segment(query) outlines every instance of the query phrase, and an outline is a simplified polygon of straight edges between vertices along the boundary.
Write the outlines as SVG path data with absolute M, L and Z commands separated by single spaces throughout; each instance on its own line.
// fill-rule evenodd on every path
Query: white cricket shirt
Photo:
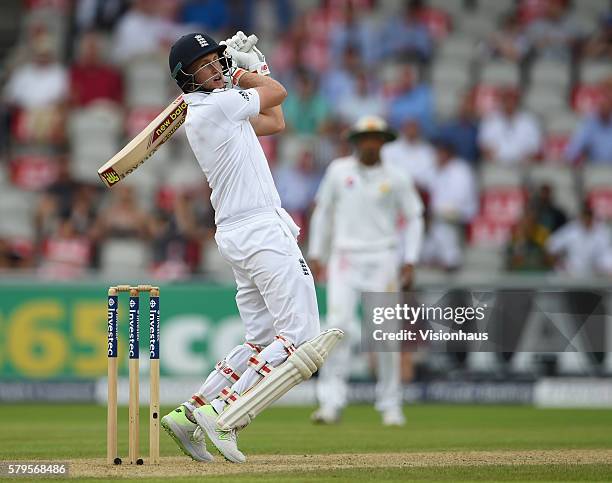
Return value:
M 239 90 L 231 89 L 224 91 L 214 91 L 210 93 L 190 93 L 183 95 L 188 107 L 185 124 L 188 141 L 211 187 L 211 202 L 215 212 L 215 221 L 218 226 L 234 222 L 265 209 L 280 209 L 281 203 L 264 152 L 248 119 L 259 114 L 260 105 L 258 92 L 254 89 Z
M 398 221 L 402 217 L 410 224 L 414 219 L 421 218 L 423 208 L 421 200 L 410 177 L 388 164 L 380 164 L 370 167 L 363 165 L 353 156 L 335 159 L 328 167 L 316 197 L 316 207 L 311 220 L 309 256 L 314 259 L 323 259 L 327 254 L 327 249 L 330 245 L 334 249 L 365 251 L 397 248 L 403 240 L 398 227 Z M 418 247 L 410 246 L 417 241 L 414 236 L 404 237 L 405 246 L 403 251 L 406 255 L 418 251 Z

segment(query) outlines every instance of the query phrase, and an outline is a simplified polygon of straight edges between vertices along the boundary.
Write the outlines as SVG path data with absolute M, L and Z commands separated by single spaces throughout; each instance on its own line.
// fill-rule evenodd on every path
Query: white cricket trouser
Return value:
M 258 351 L 249 344 L 264 348 L 257 356 L 275 367 L 284 362 L 289 355 L 281 340 L 276 340 L 275 336 L 282 336 L 296 347 L 320 334 L 319 314 L 313 278 L 296 241 L 298 228 L 285 210 L 264 210 L 234 223 L 218 227 L 215 237 L 221 255 L 231 266 L 235 275 L 237 286 L 236 303 L 245 328 L 245 339 L 247 344 L 235 347 L 209 375 L 197 394 L 214 404 L 220 402 L 214 400 L 227 385 L 240 395 L 257 382 L 261 377 L 254 369 L 247 366 L 247 361 Z
M 363 292 L 397 292 L 399 283 L 399 258 L 396 248 L 382 251 L 366 252 L 350 252 L 337 250 L 332 253 L 328 266 L 327 301 L 327 326 L 340 328 L 345 331 L 345 337 L 336 347 L 320 371 L 317 387 L 317 396 L 321 406 L 334 410 L 339 410 L 347 404 L 347 381 L 350 375 L 351 361 L 351 349 L 361 343 L 360 324 L 357 318 L 357 309 Z M 401 407 L 402 403 L 400 360 L 400 352 L 377 352 L 377 363 L 376 410 L 383 411 Z
M 276 335 L 283 336 L 297 346 L 314 337 L 320 333 L 319 315 L 313 278 L 295 238 L 296 234 L 289 225 L 293 221 L 287 221 L 274 211 L 255 215 L 232 225 L 224 225 L 218 228 L 215 237 L 221 255 L 231 266 L 235 275 L 237 286 L 236 303 L 246 331 L 246 341 L 252 344 L 266 346 L 271 343 Z

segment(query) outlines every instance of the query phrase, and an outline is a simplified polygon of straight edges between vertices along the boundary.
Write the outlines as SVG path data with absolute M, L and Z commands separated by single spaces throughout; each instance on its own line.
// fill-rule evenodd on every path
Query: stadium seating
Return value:
M 125 97 L 130 107 L 158 107 L 160 104 L 160 100 L 167 98 L 170 84 L 167 72 L 167 64 L 166 59 L 162 59 L 157 56 L 143 56 L 135 59 L 128 64 L 125 71 L 126 87 L 126 93 Z
M 74 175 L 77 180 L 92 182 L 98 182 L 97 169 L 101 164 L 112 157 L 120 148 L 120 141 L 123 130 L 123 116 L 115 107 L 95 105 L 91 107 L 72 111 L 69 121 L 69 139 L 71 156 L 73 160 Z
M 612 221 L 612 168 L 608 166 L 585 166 L 583 170 L 583 190 L 584 194 L 595 214 L 599 218 L 608 221 Z
M 101 248 L 100 259 L 101 270 L 103 276 L 111 276 L 116 279 L 135 280 L 145 277 L 151 257 L 149 245 L 140 240 L 128 239 L 111 239 L 105 241 Z
M 420 65 L 423 81 L 430 84 L 438 123 L 452 118 L 465 95 L 473 94 L 477 112 L 484 116 L 498 107 L 500 87 L 512 84 L 520 89 L 523 107 L 536 114 L 541 122 L 544 144 L 536 165 L 507 168 L 488 162 L 478 165 L 481 204 L 479 214 L 470 225 L 465 267 L 469 272 L 499 270 L 510 228 L 520 217 L 526 201 L 526 188 L 545 182 L 553 185 L 556 201 L 571 215 L 577 213 L 583 196 L 590 202 L 598 216 L 612 221 L 612 180 L 607 169 L 597 166 L 569 167 L 563 153 L 584 114 L 594 112 L 602 96 L 602 82 L 612 77 L 612 64 L 608 61 L 575 58 L 570 62 L 531 55 L 518 64 L 495 56 L 487 46 L 491 34 L 498 31 L 501 19 L 516 6 L 519 19 L 525 24 L 545 13 L 545 2 L 541 0 L 430 0 L 424 3 L 420 19 L 433 37 L 435 49 L 431 60 Z M 17 112 L 12 117 L 11 145 L 0 166 L 0 236 L 34 239 L 32 211 L 39 194 L 57 179 L 58 159 L 68 154 L 75 179 L 99 187 L 97 168 L 114 154 L 156 116 L 177 91 L 169 77 L 164 44 L 160 54 L 137 57 L 119 66 L 123 75 L 126 103 L 117 109 L 101 105 L 69 109 L 67 127 L 67 153 L 63 151 L 63 141 L 48 144 L 30 142 L 25 118 Z M 9 53 L 7 73 L 14 59 L 22 59 L 30 35 L 46 31 L 59 50 L 60 58 L 68 68 L 74 58 L 78 33 L 71 28 L 70 2 L 28 2 L 19 21 L 4 17 L 0 19 L 0 53 Z M 131 174 L 129 181 L 137 191 L 139 200 L 150 214 L 157 209 L 156 198 L 161 189 L 177 192 L 196 187 L 203 177 L 182 130 L 147 162 L 146 167 Z M 320 2 L 316 0 L 291 0 L 291 5 L 317 37 L 304 51 L 323 80 L 328 73 L 325 69 L 330 43 L 325 34 L 341 16 L 342 2 Z M 293 164 L 304 143 L 319 146 L 318 138 L 304 140 L 287 131 L 283 136 L 261 138 L 262 146 L 273 166 Z M 603 15 L 611 13 L 607 0 L 580 0 L 571 3 L 571 18 L 584 35 L 592 34 Z M 297 63 L 283 48 L 295 33 L 292 26 L 282 26 L 287 28 L 283 42 L 269 42 L 269 48 L 264 48 L 274 69 L 275 62 L 286 63 L 282 79 L 293 93 L 293 71 Z M 367 10 L 368 20 L 381 29 L 405 8 L 404 2 L 381 0 L 372 3 L 365 0 L 355 5 Z M 393 86 L 398 74 L 397 62 L 380 62 L 373 71 L 385 88 L 382 94 L 386 102 L 394 96 Z M 122 240 L 101 243 L 103 273 L 117 268 L 111 259 L 122 247 Z M 141 269 L 147 271 L 150 247 L 139 242 L 127 244 L 126 253 L 132 253 Z M 202 272 L 224 274 L 214 247 L 206 247 Z M 12 32 L 11 43 L 18 28 L 17 46 L 10 51 L 2 41 Z M 113 39 L 112 31 L 104 31 L 101 36 L 107 41 L 105 51 L 112 51 Z M 266 30 L 282 30 L 275 20 L 266 19 Z M 16 19 L 21 12 L 14 2 L 8 2 Z M 338 147 L 338 132 L 336 138 L 325 143 Z M 11 210 L 30 222 L 17 221 Z M 330 159 L 316 159 L 322 168 Z M 101 190 L 101 205 L 108 196 Z

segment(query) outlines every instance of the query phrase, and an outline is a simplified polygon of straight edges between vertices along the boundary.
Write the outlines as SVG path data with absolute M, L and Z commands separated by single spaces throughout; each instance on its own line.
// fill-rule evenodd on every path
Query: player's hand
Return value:
M 237 31 L 237 33 L 231 37 L 219 43 L 225 45 L 226 45 L 238 51 L 244 52 L 248 52 L 257 41 L 257 37 L 253 35 L 247 37 L 242 31 Z
M 242 53 L 247 53 L 249 57 L 245 57 L 238 61 L 237 62 L 238 67 L 246 69 L 253 73 L 257 73 L 261 75 L 270 75 L 270 71 L 264 55 L 256 46 L 258 39 L 256 35 L 251 35 L 247 37 L 242 31 L 238 31 L 235 35 L 221 42 L 229 48 Z M 227 55 L 231 55 L 229 51 Z
M 400 279 L 401 287 L 402 291 L 409 291 L 412 287 L 414 275 L 414 268 L 413 264 L 404 264 L 401 269 Z
M 254 53 L 241 52 L 232 47 L 227 44 L 225 51 L 227 56 L 231 57 L 233 66 L 249 70 L 249 66 L 255 61 L 256 57 Z

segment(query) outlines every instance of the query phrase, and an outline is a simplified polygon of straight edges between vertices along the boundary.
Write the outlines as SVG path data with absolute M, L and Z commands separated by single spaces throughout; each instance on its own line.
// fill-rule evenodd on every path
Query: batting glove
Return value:
M 242 31 L 238 31 L 235 35 L 226 40 L 221 43 L 237 51 L 249 54 L 248 60 L 246 57 L 237 60 L 238 66 L 247 69 L 248 71 L 262 75 L 270 75 L 270 71 L 264 55 L 255 45 L 258 41 L 258 38 L 254 35 L 247 36 Z

